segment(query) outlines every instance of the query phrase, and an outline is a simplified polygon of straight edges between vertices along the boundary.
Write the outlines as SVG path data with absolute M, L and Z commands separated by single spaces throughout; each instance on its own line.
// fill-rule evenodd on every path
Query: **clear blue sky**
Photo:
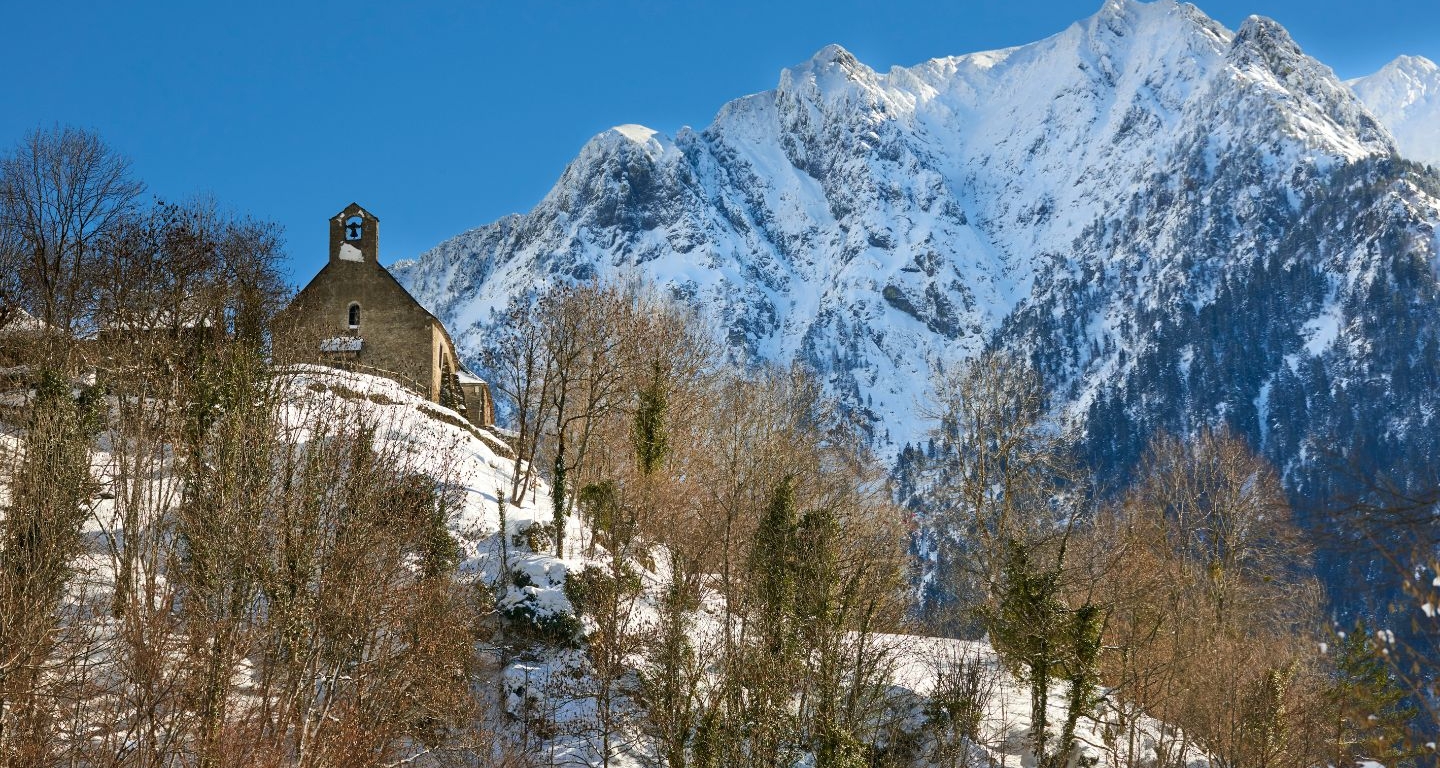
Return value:
M 206 192 L 236 210 L 279 222 L 286 228 L 294 281 L 304 283 L 324 261 L 327 218 L 354 199 L 382 217 L 382 261 L 411 257 L 451 235 L 535 205 L 587 138 L 615 124 L 641 123 L 671 134 L 684 124 L 702 128 L 728 99 L 774 87 L 780 69 L 804 60 L 827 43 L 838 42 L 875 69 L 1038 40 L 1099 9 L 1100 0 L 896 0 L 868 3 L 845 0 L 640 1 L 372 2 L 56 2 L 5 0 L 6 41 L 0 52 L 5 79 L 0 116 L 0 147 L 7 148 L 36 125 L 60 122 L 91 128 L 129 157 L 154 194 L 169 200 Z M 1276 18 L 1312 53 L 1347 78 L 1369 73 L 1402 52 L 1440 60 L 1440 8 L 1435 0 L 1205 0 L 1199 7 L 1232 29 L 1252 12 Z

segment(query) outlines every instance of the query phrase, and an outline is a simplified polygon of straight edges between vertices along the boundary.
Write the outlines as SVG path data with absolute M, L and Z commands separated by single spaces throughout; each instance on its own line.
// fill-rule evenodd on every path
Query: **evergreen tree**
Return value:
M 750 557 L 750 568 L 752 576 L 752 595 L 756 609 L 758 626 L 764 651 L 777 660 L 788 657 L 793 647 L 792 636 L 797 593 L 797 573 L 799 557 L 797 542 L 797 519 L 794 480 L 793 476 L 786 476 L 774 488 L 768 505 L 756 531 Z
M 650 475 L 660 466 L 669 450 L 669 443 L 666 421 L 668 401 L 662 363 L 655 359 L 651 364 L 650 376 L 638 394 L 638 402 L 633 429 L 633 438 L 639 467 L 643 475 Z
M 1373 635 L 1363 620 L 1352 631 L 1342 637 L 1336 649 L 1335 678 L 1326 696 L 1334 711 L 1333 734 L 1334 761 L 1337 765 L 1353 763 L 1360 758 L 1368 758 L 1390 765 L 1409 756 L 1406 741 L 1409 724 L 1417 714 L 1405 691 L 1391 673 L 1390 667 L 1371 642 Z
M 1049 687 L 1059 667 L 1057 635 L 1063 612 L 1058 596 L 1058 571 L 1036 568 L 1029 548 L 1025 543 L 1012 539 L 1007 544 L 1007 553 L 1003 568 L 1001 592 L 994 616 L 987 622 L 997 651 L 1014 666 L 1013 670 L 1029 687 L 1032 718 L 1032 749 L 1037 759 L 1044 763 L 1049 753 L 1048 714 Z

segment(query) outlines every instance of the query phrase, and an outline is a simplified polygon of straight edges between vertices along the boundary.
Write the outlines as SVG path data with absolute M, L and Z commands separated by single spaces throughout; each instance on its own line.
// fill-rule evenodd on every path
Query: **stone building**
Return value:
M 435 402 L 458 410 L 477 426 L 491 426 L 495 415 L 488 385 L 468 371 L 459 361 L 453 341 L 442 324 L 410 295 L 378 261 L 379 219 L 354 202 L 330 220 L 329 262 L 298 294 L 276 323 L 286 338 L 286 346 L 276 354 L 291 362 L 314 362 L 387 376 Z

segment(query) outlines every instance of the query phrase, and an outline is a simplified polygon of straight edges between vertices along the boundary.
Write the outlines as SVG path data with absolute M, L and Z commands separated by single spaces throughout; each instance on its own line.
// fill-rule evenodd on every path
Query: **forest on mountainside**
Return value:
M 930 445 L 910 452 L 898 479 L 867 451 L 863 429 L 803 367 L 740 367 L 726 361 L 703 318 L 643 285 L 557 284 L 514 299 L 487 350 L 492 389 L 510 405 L 504 452 L 454 426 L 450 445 L 409 452 L 422 429 L 450 429 L 438 407 L 418 422 L 383 418 L 404 393 L 378 393 L 315 369 L 272 364 L 285 342 L 270 323 L 286 300 L 280 232 L 208 201 L 151 202 L 123 156 L 87 130 L 39 128 L 0 159 L 0 766 L 518 766 L 563 764 L 701 766 L 987 766 L 999 755 L 1026 755 L 1034 764 L 1312 766 L 1371 758 L 1397 766 L 1433 759 L 1425 734 L 1436 733 L 1432 497 L 1379 500 L 1363 513 L 1390 526 L 1386 554 L 1403 598 L 1354 624 L 1333 625 L 1277 473 L 1238 436 L 1218 429 L 1154 436 L 1125 488 L 1103 488 L 1068 435 L 1045 416 L 1046 386 L 1022 356 L 982 354 L 938 380 Z M 918 697 L 895 683 L 910 647 L 926 636 L 989 640 L 998 666 L 950 648 Z M 988 722 L 1006 685 L 1023 691 L 1025 726 L 998 729 Z M 916 530 L 901 503 L 924 493 L 935 523 Z M 457 467 L 483 454 L 486 488 Z M 514 679 L 546 669 L 544 686 Z

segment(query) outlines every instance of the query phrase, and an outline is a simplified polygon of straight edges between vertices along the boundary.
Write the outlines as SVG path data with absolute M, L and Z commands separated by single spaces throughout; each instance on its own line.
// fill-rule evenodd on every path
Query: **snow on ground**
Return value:
M 498 588 L 501 610 L 523 609 L 536 618 L 574 615 L 563 588 L 570 573 L 606 562 L 585 557 L 591 543 L 581 520 L 569 521 L 564 558 L 522 544 L 526 528 L 551 521 L 551 498 L 543 482 L 523 499 L 507 504 L 505 539 L 500 536 L 499 494 L 509 490 L 514 461 L 502 455 L 503 440 L 468 424 L 458 413 L 429 402 L 389 379 L 315 366 L 294 366 L 281 371 L 285 402 L 280 421 L 301 442 L 317 434 L 321 424 L 359 417 L 375 429 L 376 450 L 401 469 L 427 473 L 461 492 L 462 501 L 448 525 L 463 548 L 462 576 Z M 871 640 L 887 661 L 890 691 L 910 729 L 921 726 L 923 705 L 946 675 L 963 665 L 977 666 L 987 681 L 979 743 L 972 746 L 973 756 L 992 766 L 1028 766 L 1027 733 L 1031 725 L 1028 690 L 1007 671 L 988 643 L 902 635 L 879 635 Z M 503 705 L 516 729 L 542 720 L 551 731 L 547 738 L 523 737 L 562 764 L 590 764 L 595 761 L 596 682 L 589 676 L 584 651 L 574 645 L 537 643 L 502 661 Z M 101 495 L 87 532 L 96 542 L 78 569 L 80 593 L 103 599 L 115 582 L 109 546 L 117 534 L 113 500 Z M 626 618 L 626 631 L 639 634 L 657 625 L 659 596 L 668 580 L 665 553 L 654 551 L 652 569 L 634 565 L 644 589 Z M 692 620 L 691 640 L 699 647 L 717 643 L 723 631 L 724 604 L 717 592 L 706 590 Z M 1083 754 L 1105 767 L 1120 763 L 1105 745 L 1114 732 L 1113 718 L 1083 718 L 1077 732 Z M 625 753 L 611 765 L 637 765 L 641 749 L 633 727 L 640 710 L 622 698 L 621 729 L 613 738 Z M 172 471 L 159 471 L 147 489 L 163 508 L 178 502 L 179 490 Z M 1175 731 L 1141 715 L 1135 729 L 1142 754 L 1162 736 L 1175 739 Z M 94 456 L 94 473 L 104 489 L 113 483 L 113 454 L 99 449 Z M 1064 686 L 1052 690 L 1050 720 L 1057 732 L 1063 718 Z M 501 541 L 512 577 L 501 583 Z M 14 450 L 14 436 L 0 433 L 0 449 Z M 590 632 L 596 627 L 588 618 L 577 625 Z M 103 632 L 104 615 L 96 615 L 97 630 Z M 644 661 L 633 657 L 630 662 L 638 670 Z M 1186 765 L 1204 766 L 1203 756 Z
M 493 585 L 500 579 L 498 491 L 509 487 L 513 464 L 455 413 L 425 400 L 384 378 L 324 368 L 299 366 L 291 369 L 293 397 L 286 418 L 300 426 L 319 415 L 359 414 L 377 425 L 377 450 L 392 454 L 463 489 L 464 503 L 450 524 L 466 555 L 461 567 L 468 576 Z M 897 701 L 911 703 L 910 725 L 919 726 L 920 708 L 944 676 L 960 665 L 978 665 L 989 683 L 976 755 L 996 766 L 1028 766 L 1027 737 L 1031 722 L 1028 690 L 1004 668 L 988 643 L 902 635 L 881 635 L 875 640 L 889 658 L 890 684 Z M 544 720 L 556 734 L 540 747 L 562 764 L 586 764 L 595 758 L 595 734 L 585 729 L 596 719 L 595 682 L 587 677 L 583 650 L 560 647 L 536 647 L 507 661 L 503 671 L 506 711 L 518 720 Z M 527 605 L 537 616 L 574 614 L 563 588 L 568 574 L 605 562 L 584 557 L 590 541 L 581 521 L 573 519 L 568 526 L 564 559 L 516 545 L 516 536 L 532 525 L 550 522 L 549 489 L 541 483 L 533 494 L 507 508 L 508 566 L 515 577 L 507 581 L 501 609 Z M 645 588 L 626 619 L 628 631 L 640 633 L 656 625 L 658 597 L 668 578 L 663 553 L 653 553 L 654 569 L 634 566 Z M 1113 718 L 1097 714 L 1097 718 L 1083 718 L 1077 730 L 1083 755 L 1096 758 L 1099 766 L 1114 765 L 1118 756 L 1106 748 L 1107 728 L 1114 730 Z M 717 640 L 722 630 L 723 603 L 718 595 L 708 591 L 693 618 L 692 640 L 700 645 Z M 1176 738 L 1174 730 L 1141 715 L 1135 728 L 1140 752 L 1152 754 L 1158 737 Z M 1052 692 L 1049 719 L 1057 734 L 1063 718 L 1064 688 L 1058 684 Z M 613 765 L 639 765 L 633 734 L 615 733 L 613 743 L 633 745 Z M 633 722 L 633 709 L 618 719 Z M 1206 765 L 1198 754 L 1189 765 Z M 586 632 L 595 628 L 588 619 L 582 624 Z
M 932 695 L 938 682 L 962 665 L 976 665 L 980 669 L 985 693 L 979 736 L 978 752 L 994 766 L 1005 768 L 1034 765 L 1027 747 L 1032 722 L 1028 688 L 1005 668 L 994 649 L 987 642 L 904 635 L 880 635 L 877 642 L 893 651 L 891 684 L 920 698 Z M 1117 716 L 1116 703 L 1106 694 L 1094 717 L 1081 717 L 1076 730 L 1079 756 L 1099 767 L 1153 764 L 1157 743 L 1163 739 L 1174 741 L 1180 736 L 1177 730 L 1152 718 L 1132 712 L 1135 754 L 1126 754 L 1128 739 L 1118 737 L 1125 732 Z M 1064 718 L 1065 687 L 1057 683 L 1050 690 L 1047 711 L 1051 734 L 1058 737 Z M 1201 768 L 1210 764 L 1203 754 L 1191 747 L 1183 765 L 1189 768 Z
M 443 483 L 460 491 L 462 503 L 448 525 L 463 549 L 462 573 L 494 586 L 501 574 L 500 495 L 510 495 L 514 462 L 500 453 L 507 449 L 497 435 L 472 427 L 461 414 L 420 397 L 396 382 L 381 377 L 315 366 L 292 366 L 288 388 L 294 395 L 285 418 L 301 427 L 317 417 L 357 415 L 376 425 L 376 451 L 401 458 L 411 470 L 428 473 Z M 588 534 L 580 520 L 568 521 L 563 559 L 550 552 L 534 552 L 514 542 L 530 527 L 552 521 L 552 505 L 548 486 L 537 480 L 522 500 L 507 499 L 505 552 L 510 570 L 530 583 L 507 591 L 500 607 L 507 610 L 525 602 L 540 616 L 573 612 L 563 591 L 566 575 L 588 563 L 581 555 L 588 543 Z

